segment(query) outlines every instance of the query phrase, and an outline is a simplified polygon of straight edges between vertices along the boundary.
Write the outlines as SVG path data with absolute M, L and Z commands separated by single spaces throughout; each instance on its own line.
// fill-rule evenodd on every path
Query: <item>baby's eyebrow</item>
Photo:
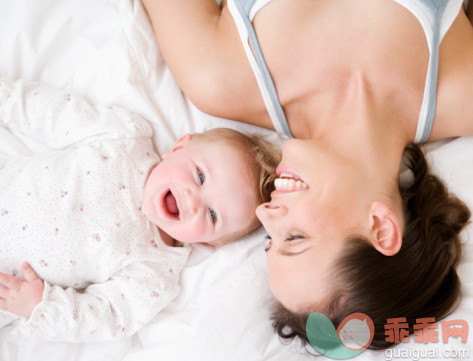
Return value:
M 219 200 L 215 205 L 214 211 L 216 212 L 217 216 L 217 221 L 214 225 L 219 227 L 219 228 L 224 226 L 226 221 L 226 218 L 224 214 L 227 209 L 224 207 L 228 206 L 228 202 L 223 202 L 223 204 L 219 203 L 222 202 Z
M 216 226 L 222 227 L 223 226 L 225 221 L 225 217 L 222 212 L 218 211 L 217 212 L 217 221 L 215 225 Z
M 213 178 L 212 168 L 209 164 L 209 166 L 207 166 L 207 170 L 208 174 L 212 180 Z
M 206 181 L 214 179 L 213 178 L 212 171 L 210 166 L 208 164 L 203 158 L 199 163 L 199 165 L 204 173 L 205 175 Z
M 211 165 L 211 161 L 204 155 L 203 155 L 199 157 L 198 160 L 200 164 L 204 169 L 206 172 L 206 173 L 211 175 L 212 173 L 211 168 L 210 170 L 212 163 Z
M 209 206 L 213 209 L 217 216 L 215 226 L 217 226 L 222 227 L 224 224 L 225 218 L 223 214 L 222 209 L 224 209 L 221 204 L 217 203 L 213 207 Z M 207 162 L 203 159 L 201 163 L 204 172 L 206 176 L 206 182 L 210 181 L 215 182 L 215 180 L 213 177 L 211 164 Z

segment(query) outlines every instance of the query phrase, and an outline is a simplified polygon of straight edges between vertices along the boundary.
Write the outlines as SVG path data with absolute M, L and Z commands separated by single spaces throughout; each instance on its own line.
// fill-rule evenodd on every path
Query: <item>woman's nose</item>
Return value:
M 259 218 L 262 223 L 284 216 L 287 214 L 287 208 L 283 205 L 270 202 L 268 203 L 264 203 L 257 207 L 256 212 L 257 217 Z

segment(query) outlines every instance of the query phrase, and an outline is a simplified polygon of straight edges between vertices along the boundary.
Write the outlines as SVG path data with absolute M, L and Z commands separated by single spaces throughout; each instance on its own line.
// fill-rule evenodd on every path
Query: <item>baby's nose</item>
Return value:
M 187 210 L 192 214 L 196 214 L 198 211 L 199 205 L 199 201 L 197 198 L 195 193 L 194 193 L 189 189 L 187 189 L 184 193 L 185 203 Z

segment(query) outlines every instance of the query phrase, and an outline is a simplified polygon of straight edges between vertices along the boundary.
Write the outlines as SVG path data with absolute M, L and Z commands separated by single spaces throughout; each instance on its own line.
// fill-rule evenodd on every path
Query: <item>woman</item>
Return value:
M 281 307 L 275 314 L 275 326 L 284 337 L 305 336 L 305 319 L 311 311 L 325 312 L 337 324 L 350 312 L 363 312 L 372 317 L 376 330 L 372 347 L 386 347 L 383 325 L 387 318 L 406 317 L 408 321 L 425 315 L 438 318 L 445 315 L 458 298 L 459 284 L 455 269 L 460 253 L 458 234 L 471 216 L 464 204 L 449 195 L 438 179 L 429 175 L 425 160 L 417 147 L 410 147 L 408 151 L 415 179 L 412 185 L 398 188 L 398 175 L 404 149 L 414 142 L 433 141 L 447 137 L 473 134 L 473 30 L 462 8 L 462 0 L 227 0 L 219 6 L 212 0 L 144 0 L 165 59 L 183 90 L 200 109 L 213 115 L 275 129 L 293 139 L 286 142 L 272 200 L 256 211 L 271 238 L 267 251 L 269 284 Z M 418 272 L 416 278 L 398 271 L 402 265 Z M 289 325 L 293 331 L 284 334 L 284 325 Z

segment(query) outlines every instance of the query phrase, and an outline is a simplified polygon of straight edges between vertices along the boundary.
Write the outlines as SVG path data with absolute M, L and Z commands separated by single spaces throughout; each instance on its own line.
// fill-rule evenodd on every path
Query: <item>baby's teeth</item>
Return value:
M 307 185 L 304 181 L 299 180 L 280 178 L 276 178 L 274 182 L 276 190 L 293 191 L 303 190 L 309 187 Z

